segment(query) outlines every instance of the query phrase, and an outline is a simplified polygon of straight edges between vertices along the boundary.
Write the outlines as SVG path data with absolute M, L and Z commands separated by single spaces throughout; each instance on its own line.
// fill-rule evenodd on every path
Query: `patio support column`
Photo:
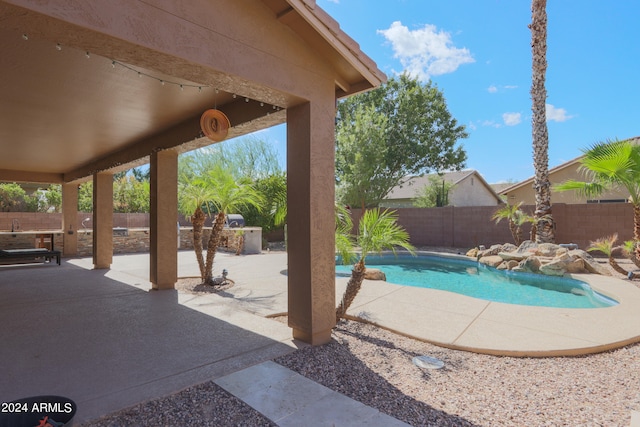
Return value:
M 331 331 L 335 324 L 335 274 L 334 155 L 335 100 L 330 96 L 320 102 L 307 103 L 287 109 L 287 166 L 288 184 L 287 207 L 288 253 L 288 325 L 293 328 L 293 337 L 314 345 L 326 344 L 331 338 Z
M 62 208 L 63 216 L 62 220 L 63 240 L 63 256 L 77 256 L 78 246 L 77 214 L 78 212 L 78 184 L 70 183 L 66 183 L 62 185 Z
M 174 289 L 177 278 L 177 246 L 178 240 L 177 233 L 178 213 L 177 209 L 178 153 L 174 150 L 164 150 L 152 153 L 150 171 L 150 278 L 153 290 Z
M 93 175 L 93 261 L 95 269 L 106 269 L 110 268 L 113 258 L 113 174 L 110 172 L 100 172 Z

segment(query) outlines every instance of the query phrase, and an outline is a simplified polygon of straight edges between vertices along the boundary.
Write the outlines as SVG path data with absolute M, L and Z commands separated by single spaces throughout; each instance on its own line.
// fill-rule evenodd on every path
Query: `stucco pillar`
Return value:
M 334 153 L 335 100 L 329 99 L 324 102 L 307 103 L 287 109 L 287 159 L 288 193 L 287 197 L 288 251 L 288 325 L 293 328 L 293 337 L 315 345 L 327 343 L 331 337 L 331 330 L 335 324 L 335 270 Z
M 78 211 L 78 185 L 67 183 L 62 185 L 62 210 L 63 216 L 62 220 L 63 238 L 63 256 L 73 256 L 77 255 L 78 245 L 77 215 Z
M 100 172 L 93 175 L 93 261 L 95 269 L 109 269 L 112 262 L 113 254 L 113 174 L 109 172 Z
M 151 154 L 150 181 L 150 278 L 153 289 L 174 289 L 177 278 L 177 231 L 178 213 L 177 209 L 178 155 L 175 150 L 164 150 Z

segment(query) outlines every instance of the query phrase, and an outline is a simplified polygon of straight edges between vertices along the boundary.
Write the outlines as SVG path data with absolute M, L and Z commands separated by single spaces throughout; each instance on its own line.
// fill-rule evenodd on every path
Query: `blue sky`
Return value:
M 389 76 L 406 71 L 432 82 L 444 93 L 450 112 L 468 130 L 469 138 L 461 141 L 468 154 L 467 167 L 478 170 L 490 183 L 525 179 L 533 175 L 531 139 L 531 56 L 529 24 L 531 17 L 529 0 L 317 0 L 317 4 L 339 22 L 342 29 L 359 43 L 362 49 Z M 547 7 L 548 18 L 547 121 L 549 132 L 549 166 L 553 167 L 581 155 L 581 149 L 601 140 L 640 136 L 640 31 L 637 21 L 640 16 L 640 2 L 636 0 L 549 0 Z M 262 136 L 276 146 L 283 164 L 285 156 L 285 129 L 284 125 L 263 132 Z

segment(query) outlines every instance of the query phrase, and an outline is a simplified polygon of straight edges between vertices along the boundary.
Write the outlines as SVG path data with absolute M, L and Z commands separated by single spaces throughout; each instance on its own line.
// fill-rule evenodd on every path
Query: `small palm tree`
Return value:
M 203 253 L 202 236 L 206 215 L 202 209 L 213 197 L 213 193 L 203 180 L 195 179 L 179 186 L 179 209 L 182 214 L 190 217 L 193 227 L 193 244 L 202 280 L 204 280 L 205 275 L 205 265 Z
M 636 249 L 640 242 L 632 240 L 627 240 L 629 241 L 625 241 L 621 247 L 624 255 L 628 258 L 640 269 L 640 259 L 636 255 Z
M 619 265 L 613 256 L 616 251 L 621 248 L 618 246 L 614 246 L 618 238 L 617 232 L 613 234 L 613 235 L 601 238 L 591 242 L 589 248 L 586 250 L 591 251 L 599 251 L 603 253 L 608 257 L 608 261 L 612 268 L 617 272 L 626 276 L 630 273 Z
M 591 148 L 584 150 L 584 155 L 580 161 L 580 170 L 587 175 L 588 181 L 583 181 L 568 180 L 554 187 L 559 191 L 566 191 L 573 190 L 584 196 L 591 198 L 597 197 L 607 190 L 623 187 L 630 193 L 630 200 L 634 210 L 634 231 L 633 238 L 636 242 L 640 241 L 640 145 L 636 144 L 629 140 L 613 140 L 613 141 L 595 143 Z M 640 259 L 640 245 L 635 246 L 635 257 Z
M 253 187 L 251 182 L 244 180 L 236 181 L 231 172 L 219 166 L 209 171 L 207 182 L 210 187 L 213 194 L 211 200 L 218 213 L 215 217 L 207 246 L 207 252 L 204 277 L 203 279 L 204 283 L 213 283 L 213 264 L 216 252 L 220 239 L 222 230 L 225 224 L 226 214 L 237 209 L 248 206 L 253 206 L 260 209 L 263 203 L 262 197 Z
M 520 209 L 522 202 L 519 203 L 514 205 L 504 204 L 495 211 L 492 218 L 498 224 L 502 219 L 506 219 L 508 222 L 509 228 L 515 243 L 518 246 L 523 242 L 521 228 L 525 223 L 530 222 L 535 225 L 535 221 L 533 217 L 525 213 Z
M 349 220 L 339 221 L 336 228 L 336 244 L 345 265 L 356 259 L 358 260 L 353 267 L 351 276 L 341 302 L 336 311 L 336 321 L 343 317 L 360 290 L 364 277 L 366 269 L 365 261 L 367 256 L 372 253 L 379 253 L 388 248 L 396 253 L 396 247 L 401 247 L 413 254 L 415 249 L 409 242 L 409 235 L 404 228 L 397 224 L 397 216 L 394 211 L 386 210 L 382 211 L 378 208 L 365 211 L 359 223 L 359 231 L 355 241 L 360 250 L 359 258 L 353 252 L 353 237 L 349 237 L 350 231 Z

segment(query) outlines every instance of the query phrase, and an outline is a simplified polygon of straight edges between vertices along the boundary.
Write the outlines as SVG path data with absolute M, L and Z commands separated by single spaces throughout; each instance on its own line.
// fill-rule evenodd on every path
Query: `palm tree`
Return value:
M 509 228 L 515 243 L 518 247 L 522 242 L 522 233 L 521 226 L 527 222 L 531 222 L 530 216 L 526 214 L 520 209 L 522 202 L 514 205 L 504 204 L 495 211 L 491 219 L 495 221 L 497 225 L 502 219 L 506 219 L 508 222 Z
M 599 251 L 603 253 L 608 257 L 608 261 L 612 268 L 617 272 L 626 276 L 629 274 L 629 273 L 619 265 L 613 256 L 616 251 L 621 248 L 618 246 L 614 246 L 618 238 L 617 232 L 613 234 L 613 235 L 601 238 L 594 241 L 590 242 L 590 247 L 586 250 L 591 251 Z
M 193 226 L 193 244 L 202 280 L 204 280 L 205 275 L 205 265 L 203 253 L 202 236 L 206 215 L 202 209 L 214 197 L 213 193 L 203 180 L 199 179 L 195 179 L 189 182 L 181 184 L 179 188 L 179 212 L 186 216 L 190 215 L 190 219 Z
M 535 170 L 534 183 L 535 199 L 536 243 L 555 243 L 555 225 L 551 210 L 551 197 L 548 167 L 548 131 L 546 123 L 546 101 L 547 95 L 545 83 L 547 63 L 546 59 L 547 37 L 547 25 L 546 0 L 532 0 L 532 21 L 529 26 L 532 36 L 532 84 L 531 88 L 532 106 L 532 137 L 534 166 Z
M 580 170 L 587 175 L 588 181 L 568 180 L 554 187 L 560 191 L 573 190 L 584 196 L 591 198 L 597 197 L 605 191 L 621 187 L 626 189 L 630 195 L 630 200 L 634 210 L 634 225 L 633 238 L 635 242 L 635 258 L 640 258 L 640 208 L 640 146 L 629 140 L 613 140 L 594 144 L 591 148 L 584 150 L 584 155 L 580 161 Z
M 386 249 L 390 249 L 395 253 L 397 246 L 402 247 L 413 254 L 414 248 L 409 242 L 409 234 L 397 222 L 397 216 L 394 211 L 385 210 L 381 211 L 377 208 L 365 211 L 359 223 L 359 231 L 355 241 L 360 250 L 359 260 L 353 252 L 352 238 L 346 235 L 350 233 L 349 220 L 343 223 L 339 220 L 336 229 L 336 244 L 345 264 L 350 263 L 355 257 L 357 261 L 353 267 L 351 276 L 341 302 L 336 311 L 336 321 L 342 318 L 360 290 L 364 277 L 366 269 L 365 261 L 367 256 L 372 252 L 379 253 Z
M 621 247 L 624 255 L 630 259 L 639 269 L 640 267 L 640 258 L 637 257 L 635 251 L 638 242 L 633 240 L 625 241 Z
M 212 193 L 211 201 L 218 212 L 214 220 L 211 233 L 207 246 L 207 252 L 204 277 L 203 279 L 204 283 L 213 283 L 213 262 L 220 239 L 221 233 L 225 223 L 226 214 L 240 208 L 248 206 L 253 206 L 260 209 L 263 202 L 262 197 L 253 187 L 251 182 L 247 180 L 236 181 L 230 171 L 221 166 L 217 166 L 208 172 L 207 182 L 211 189 Z

